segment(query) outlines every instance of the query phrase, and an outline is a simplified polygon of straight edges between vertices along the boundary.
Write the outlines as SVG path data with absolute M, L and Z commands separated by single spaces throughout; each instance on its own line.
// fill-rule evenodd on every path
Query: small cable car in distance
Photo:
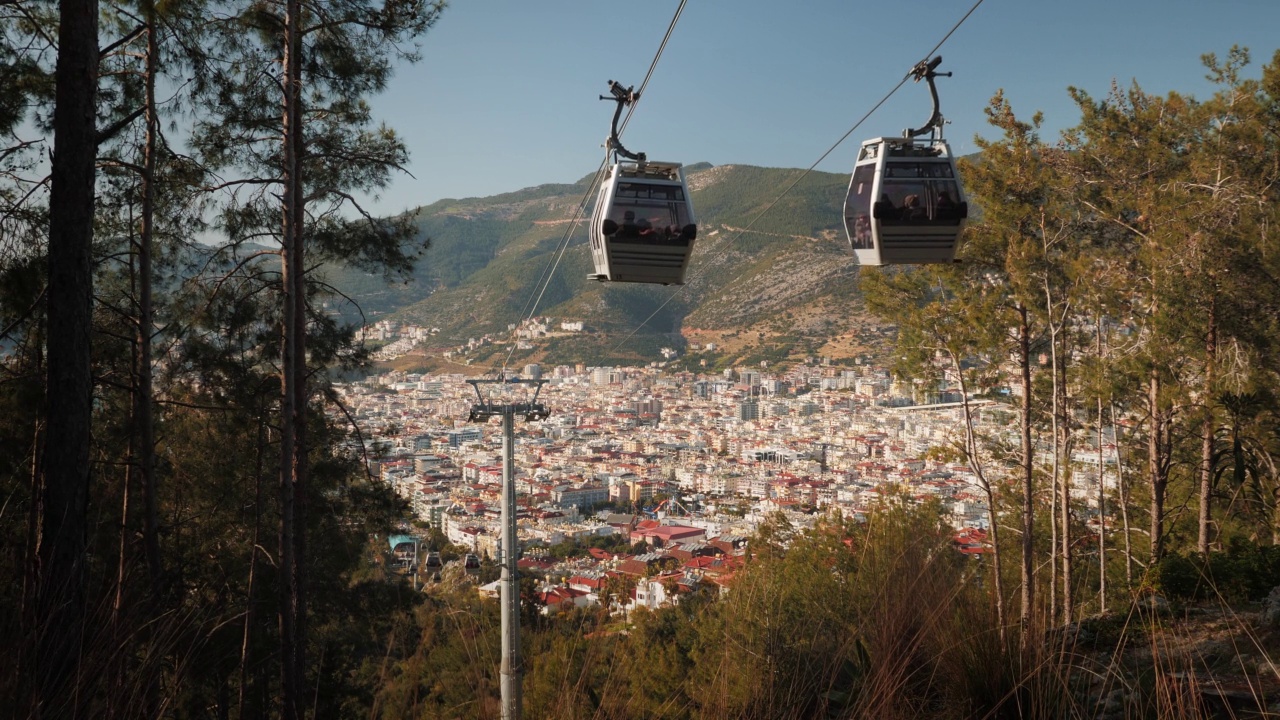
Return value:
M 611 96 L 600 96 L 605 100 L 614 99 L 617 103 L 606 151 L 615 155 L 597 196 L 590 227 L 590 242 L 595 271 L 589 278 L 602 281 L 683 285 L 697 230 L 693 208 L 681 163 L 649 161 L 644 153 L 631 153 L 624 148 L 618 139 L 618 121 L 623 107 L 639 99 L 633 90 L 609 80 Z
M 935 72 L 942 58 L 938 57 L 915 66 L 911 72 L 917 82 L 922 79 L 928 82 L 933 102 L 933 114 L 921 129 L 907 129 L 902 137 L 883 137 L 867 140 L 862 143 L 851 179 L 844 207 L 844 222 L 849 241 L 859 263 L 865 265 L 948 263 L 954 261 L 957 245 L 968 210 L 951 150 L 942 137 L 943 124 L 934 78 L 952 74 Z M 928 132 L 929 139 L 916 139 Z

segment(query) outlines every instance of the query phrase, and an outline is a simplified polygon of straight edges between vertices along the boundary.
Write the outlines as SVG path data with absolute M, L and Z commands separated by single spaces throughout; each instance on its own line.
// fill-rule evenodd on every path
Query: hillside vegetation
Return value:
M 362 307 L 367 319 L 388 318 L 441 329 L 428 346 L 438 351 L 486 334 L 509 341 L 508 325 L 527 317 L 548 268 L 556 267 L 537 307 L 535 315 L 584 322 L 591 332 L 574 340 L 546 341 L 518 356 L 552 362 L 645 362 L 658 359 L 661 346 L 685 350 L 691 339 L 729 341 L 729 362 L 762 353 L 775 358 L 820 354 L 847 358 L 874 340 L 874 333 L 860 343 L 860 332 L 879 323 L 864 313 L 858 292 L 858 266 L 848 250 L 840 217 L 848 176 L 811 171 L 779 202 L 779 192 L 803 174 L 799 170 L 699 163 L 686 168 L 700 231 L 684 288 L 596 282 L 586 279 L 592 270 L 584 219 L 569 231 L 571 221 L 593 178 L 589 176 L 574 184 L 550 184 L 486 198 L 441 201 L 412 212 L 419 236 L 430 239 L 430 246 L 410 283 L 389 283 L 381 277 L 331 267 L 329 279 Z M 568 234 L 568 246 L 557 265 L 557 249 Z

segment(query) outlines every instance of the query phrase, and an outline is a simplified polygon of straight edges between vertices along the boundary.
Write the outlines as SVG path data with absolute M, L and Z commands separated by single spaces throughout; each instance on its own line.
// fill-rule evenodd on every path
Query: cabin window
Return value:
M 957 184 L 953 181 L 940 180 L 930 183 L 933 194 L 934 217 L 939 220 L 950 219 L 959 220 L 959 196 Z
M 926 191 L 927 183 L 916 180 L 890 180 L 886 174 L 886 178 L 881 184 L 882 193 L 879 200 L 893 207 L 894 213 L 880 218 L 883 222 L 928 220 L 928 195 Z
M 619 240 L 650 240 L 654 242 L 674 242 L 679 239 L 683 228 L 690 223 L 688 205 L 686 201 L 683 188 L 679 186 L 624 183 L 618 183 L 608 217 L 619 225 L 619 232 L 612 237 Z
M 893 162 L 885 164 L 884 173 L 884 178 L 952 178 L 953 174 L 950 163 L 944 162 Z
M 944 178 L 940 179 L 889 179 L 887 175 L 881 185 L 882 195 L 880 199 L 892 206 L 894 213 L 880 219 L 890 223 L 928 221 L 952 221 L 947 224 L 958 224 L 961 218 L 960 197 L 958 184 L 950 178 L 950 168 L 946 167 L 946 176 L 939 167 L 924 166 L 924 170 L 940 174 L 921 178 Z
M 871 198 L 875 167 L 869 164 L 855 168 L 845 205 L 845 219 L 846 227 L 853 249 L 873 249 L 871 226 Z

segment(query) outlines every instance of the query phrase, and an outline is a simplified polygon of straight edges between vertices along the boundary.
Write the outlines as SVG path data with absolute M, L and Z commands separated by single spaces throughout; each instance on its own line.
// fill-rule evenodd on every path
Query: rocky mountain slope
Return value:
M 685 169 L 700 227 L 685 287 L 600 283 L 586 279 L 591 269 L 585 221 L 569 226 L 592 178 L 572 184 L 549 184 L 486 198 L 446 199 L 415 211 L 419 231 L 432 241 L 411 283 L 390 285 L 381 277 L 330 268 L 330 281 L 359 302 L 367 320 L 388 318 L 441 329 L 425 349 L 432 356 L 486 334 L 500 343 L 513 339 L 508 327 L 533 313 L 559 321 L 583 321 L 586 332 L 538 339 L 513 357 L 519 361 L 627 363 L 658 361 L 661 347 L 676 349 L 687 363 L 710 366 L 826 356 L 845 359 L 877 347 L 886 329 L 865 314 L 857 289 L 859 269 L 847 247 L 840 214 L 848 176 L 816 172 L 806 174 L 784 198 L 778 195 L 804 173 L 800 170 L 731 165 L 715 167 L 702 163 Z M 540 281 L 550 271 L 551 279 L 539 298 Z M 568 246 L 557 262 L 557 250 L 567 238 Z M 484 361 L 483 350 L 471 359 Z

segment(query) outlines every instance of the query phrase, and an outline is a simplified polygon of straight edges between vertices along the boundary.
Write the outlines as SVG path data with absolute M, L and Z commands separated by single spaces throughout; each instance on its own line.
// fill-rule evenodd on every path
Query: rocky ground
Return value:
M 1161 601 L 1126 614 L 1095 617 L 1073 626 L 1064 644 L 1072 647 L 1074 674 L 1083 689 L 1081 716 L 1108 719 L 1143 717 L 1241 718 L 1280 717 L 1280 602 L 1240 607 L 1210 604 L 1171 608 Z

